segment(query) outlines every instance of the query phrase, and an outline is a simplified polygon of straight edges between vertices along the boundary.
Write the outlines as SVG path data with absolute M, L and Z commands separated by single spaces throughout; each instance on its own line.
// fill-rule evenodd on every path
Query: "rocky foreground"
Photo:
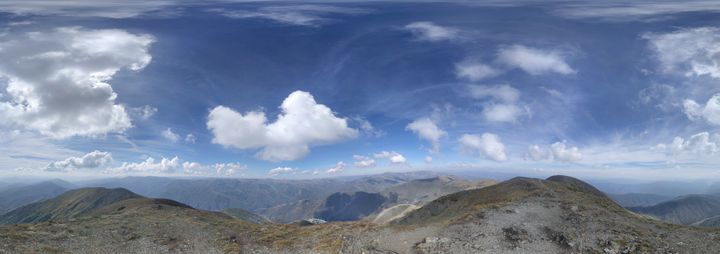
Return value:
M 463 191 L 441 197 L 421 207 L 413 207 L 375 221 L 371 218 L 353 222 L 331 223 L 317 225 L 260 223 L 238 219 L 227 214 L 194 209 L 174 201 L 134 197 L 80 211 L 43 206 L 48 211 L 70 211 L 77 215 L 36 223 L 0 226 L 0 253 L 713 253 L 720 249 L 720 230 L 670 224 L 629 212 L 609 199 L 601 192 L 589 185 L 576 179 L 563 176 L 554 176 L 546 180 L 526 178 L 515 178 L 489 187 Z M 74 195 L 72 201 L 99 199 Z M 56 205 L 65 205 L 55 200 Z

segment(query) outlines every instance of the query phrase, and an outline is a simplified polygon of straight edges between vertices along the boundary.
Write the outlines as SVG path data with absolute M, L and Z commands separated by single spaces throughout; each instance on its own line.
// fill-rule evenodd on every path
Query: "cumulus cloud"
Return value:
M 276 167 L 278 168 L 274 168 L 269 171 L 268 174 L 275 176 L 283 174 L 292 174 L 296 172 L 296 170 L 292 168 L 288 167 Z
M 548 149 L 540 147 L 539 145 L 533 145 L 528 148 L 528 154 L 527 154 L 529 158 L 535 161 L 538 161 L 547 159 L 552 158 L 552 154 L 550 153 Z
M 567 142 L 563 140 L 560 142 L 556 142 L 552 144 L 548 147 L 542 147 L 538 145 L 533 145 L 528 148 L 527 157 L 528 158 L 535 161 L 548 160 L 553 160 L 559 162 L 576 162 L 582 160 L 583 156 L 578 147 L 568 147 Z
M 442 26 L 435 24 L 431 22 L 422 21 L 420 22 L 414 22 L 407 25 L 404 28 L 410 32 L 420 40 L 433 41 L 451 40 L 459 38 L 460 33 L 458 29 Z
M 464 62 L 456 64 L 455 69 L 456 67 L 455 73 L 457 77 L 465 79 L 471 81 L 478 81 L 499 75 L 500 71 L 488 65 L 476 62 Z
M 684 111 L 688 118 L 692 120 L 704 120 L 712 124 L 716 125 L 720 125 L 720 94 L 715 94 L 706 102 L 704 106 L 700 104 L 693 100 L 689 99 L 684 100 L 683 105 Z
M 173 132 L 171 128 L 167 128 L 161 132 L 161 136 L 167 140 L 172 142 L 175 143 L 179 141 L 180 137 L 179 135 Z
M 555 73 L 566 75 L 576 73 L 566 62 L 562 54 L 558 52 L 526 47 L 521 45 L 513 45 L 511 46 L 501 48 L 498 53 L 498 61 L 510 67 L 518 68 L 532 75 L 537 75 L 554 72 Z
M 227 176 L 231 176 L 236 175 L 241 172 L 248 168 L 244 165 L 239 163 L 217 163 L 210 165 L 205 165 L 200 163 L 194 162 L 186 162 L 188 161 L 182 163 L 182 169 L 183 173 L 190 175 L 206 175 Z
M 460 145 L 460 152 L 471 155 L 479 154 L 489 159 L 496 161 L 504 161 L 508 159 L 505 153 L 505 147 L 498 135 L 491 133 L 484 133 L 480 135 L 470 134 L 465 134 L 460 137 L 458 141 Z
M 331 168 L 327 170 L 326 169 L 326 173 L 331 174 L 339 173 L 343 171 L 345 169 L 346 165 L 343 161 L 341 161 L 336 164 L 336 165 Z
M 284 100 L 280 107 L 282 111 L 275 122 L 267 123 L 266 113 L 259 111 L 251 111 L 244 114 L 223 106 L 218 106 L 211 110 L 208 117 L 207 126 L 214 136 L 212 142 L 227 147 L 242 149 L 251 149 L 262 148 L 256 155 L 259 159 L 274 161 L 282 161 L 295 160 L 306 156 L 310 151 L 310 146 L 334 143 L 343 140 L 357 137 L 358 130 L 348 127 L 347 119 L 337 117 L 331 109 L 324 105 L 318 104 L 310 93 L 302 91 L 295 91 Z
M 425 117 L 416 120 L 412 122 L 406 126 L 406 130 L 409 130 L 413 132 L 421 138 L 431 142 L 432 147 L 430 152 L 435 153 L 439 152 L 440 148 L 439 144 L 439 140 L 444 137 L 447 136 L 447 132 L 439 128 L 435 122 L 429 118 Z
M 105 172 L 119 174 L 139 174 L 143 175 L 152 174 L 181 175 L 221 176 L 229 176 L 236 175 L 248 167 L 239 163 L 218 163 L 207 165 L 196 162 L 182 161 L 178 156 L 171 158 L 167 158 L 163 157 L 158 160 L 152 157 L 147 158 L 141 162 L 125 162 L 119 167 L 110 168 Z
M 554 160 L 562 162 L 574 162 L 582 160 L 583 156 L 578 147 L 567 147 L 566 141 L 559 142 L 553 143 L 550 147 Z
M 77 27 L 65 27 L 47 31 L 25 33 L 0 43 L 0 79 L 5 79 L 4 91 L 0 86 L 0 118 L 5 119 L 5 123 L 35 131 L 54 138 L 65 138 L 73 136 L 92 136 L 124 131 L 132 126 L 130 118 L 124 106 L 115 102 L 117 96 L 109 82 L 118 71 L 125 69 L 136 71 L 143 69 L 151 60 L 148 50 L 154 39 L 151 35 L 143 34 L 134 34 L 118 29 L 102 29 L 96 30 Z
M 272 6 L 262 7 L 256 10 L 236 10 L 216 9 L 210 10 L 227 17 L 236 19 L 245 18 L 258 18 L 271 20 L 275 22 L 292 25 L 303 26 L 319 26 L 334 20 L 324 17 L 329 14 L 337 14 L 356 15 L 370 13 L 371 9 L 343 7 L 324 5 L 284 5 L 282 6 Z
M 125 162 L 119 167 L 114 168 L 109 171 L 119 173 L 156 173 L 169 174 L 176 173 L 181 165 L 180 160 L 177 156 L 170 159 L 162 157 L 158 162 L 153 157 L 149 157 L 144 161 L 137 163 L 131 163 Z
M 702 132 L 695 134 L 686 139 L 678 136 L 674 138 L 672 143 L 668 144 L 658 144 L 652 149 L 664 152 L 668 155 L 674 157 L 685 154 L 704 155 L 714 155 L 720 152 L 720 134 L 716 134 L 712 135 L 707 132 Z
M 375 158 L 384 159 L 388 159 L 391 163 L 396 164 L 403 164 L 407 162 L 406 158 L 402 155 L 394 151 L 382 151 L 378 153 L 373 154 Z
M 650 47 L 655 53 L 661 65 L 663 71 L 667 73 L 680 73 L 687 76 L 698 76 L 705 75 L 715 78 L 720 78 L 720 46 L 720 29 L 715 27 L 700 27 L 702 28 L 682 29 L 668 33 L 647 33 L 641 37 L 649 41 Z
M 95 150 L 80 157 L 70 157 L 63 160 L 51 162 L 42 170 L 48 171 L 52 171 L 65 172 L 77 170 L 82 169 L 97 169 L 101 167 L 109 165 L 113 160 L 111 153 L 107 152 L 103 152 Z
M 493 122 L 516 122 L 523 116 L 528 114 L 529 110 L 518 105 L 518 101 L 520 96 L 520 91 L 508 85 L 489 86 L 479 85 L 468 85 L 468 94 L 475 99 L 485 99 L 487 100 L 483 107 L 482 115 L 486 121 Z
M 354 155 L 353 158 L 355 160 L 354 165 L 357 167 L 371 167 L 375 166 L 376 163 L 374 159 L 370 157 L 361 155 Z

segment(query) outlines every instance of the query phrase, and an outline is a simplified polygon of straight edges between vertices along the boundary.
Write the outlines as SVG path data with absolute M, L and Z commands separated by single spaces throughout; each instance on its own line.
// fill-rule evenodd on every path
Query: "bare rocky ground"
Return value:
M 702 253 L 714 253 L 720 250 L 720 230 L 699 228 L 670 224 L 631 213 L 586 186 L 567 179 L 553 181 L 523 178 L 518 178 L 489 187 L 455 193 L 436 200 L 387 225 L 379 225 L 364 221 L 305 226 L 274 224 L 255 224 L 234 219 L 224 214 L 192 209 L 147 199 L 131 199 L 107 206 L 95 214 L 68 221 L 17 225 L 0 227 L 0 253 Z

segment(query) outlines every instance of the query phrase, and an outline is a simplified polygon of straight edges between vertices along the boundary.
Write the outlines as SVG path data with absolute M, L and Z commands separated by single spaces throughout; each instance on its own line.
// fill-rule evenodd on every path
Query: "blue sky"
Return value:
M 0 172 L 5 175 L 27 175 L 61 177 L 139 175 L 308 178 L 409 170 L 490 170 L 522 173 L 545 172 L 580 176 L 661 179 L 719 178 L 720 127 L 720 4 L 698 1 L 682 4 L 648 1 L 628 5 L 617 2 L 490 2 L 482 4 L 459 2 L 254 2 L 224 1 L 199 4 L 171 1 L 152 2 L 21 1 L 0 3 L 0 142 Z

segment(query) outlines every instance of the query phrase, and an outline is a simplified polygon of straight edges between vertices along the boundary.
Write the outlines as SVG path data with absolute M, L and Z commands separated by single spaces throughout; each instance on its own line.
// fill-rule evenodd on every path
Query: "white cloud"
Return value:
M 423 118 L 417 119 L 406 126 L 406 130 L 410 130 L 416 134 L 421 138 L 431 142 L 432 147 L 430 152 L 435 153 L 439 152 L 440 148 L 439 144 L 439 140 L 444 137 L 447 136 L 447 132 L 439 128 L 435 122 L 429 118 L 425 117 Z
M 433 157 L 428 155 L 428 156 L 425 157 L 425 163 L 428 164 L 432 164 L 433 160 Z
M 268 173 L 268 174 L 276 176 L 278 175 L 285 174 L 291 174 L 296 172 L 296 170 L 292 168 L 288 167 L 276 167 L 278 168 L 271 169 Z
M 652 148 L 664 152 L 668 155 L 674 157 L 685 154 L 704 155 L 714 155 L 720 152 L 720 134 L 716 134 L 712 135 L 707 132 L 702 132 L 695 134 L 686 139 L 679 137 L 675 137 L 672 143 L 668 144 L 659 144 Z
M 232 147 L 240 149 L 248 149 L 263 148 L 256 156 L 262 160 L 278 161 L 296 160 L 303 157 L 310 152 L 310 146 L 328 144 L 357 137 L 358 131 L 348 126 L 347 119 L 343 118 L 338 118 L 332 110 L 326 106 L 316 102 L 311 94 L 303 91 L 295 91 L 284 100 L 280 107 L 282 113 L 278 116 L 276 121 L 268 124 L 265 113 L 260 111 L 252 111 L 242 114 L 223 106 L 218 106 L 210 111 L 207 123 L 208 128 L 214 135 L 213 142 L 227 147 Z
M 326 171 L 326 173 L 331 174 L 339 173 L 343 171 L 345 169 L 346 165 L 343 161 L 340 161 L 334 166 Z
M 583 159 L 583 155 L 580 151 L 578 147 L 568 147 L 567 142 L 563 140 L 564 141 L 559 142 L 555 142 L 548 147 L 542 147 L 538 145 L 533 145 L 528 148 L 527 157 L 528 158 L 534 161 L 549 160 L 553 160 L 559 162 L 575 162 L 579 161 Z
M 157 113 L 158 109 L 154 107 L 147 105 L 145 105 L 141 107 L 130 108 L 128 112 L 133 118 L 138 118 L 144 120 L 146 120 L 150 118 Z
M 194 144 L 195 143 L 196 143 L 197 138 L 194 136 L 196 135 L 194 135 L 190 133 L 191 134 L 187 134 L 185 138 L 185 142 Z
M 666 18 L 670 17 L 674 14 L 686 12 L 704 12 L 711 11 L 715 12 L 720 11 L 720 5 L 717 1 L 697 0 L 688 0 L 686 1 L 568 1 L 559 6 L 555 7 L 553 11 L 563 16 L 573 18 L 599 18 L 608 21 L 623 21 L 639 19 L 643 19 L 652 20 L 656 18 Z
M 520 96 L 520 91 L 508 85 L 489 86 L 475 85 L 469 85 L 468 88 L 471 97 L 477 99 L 481 99 L 489 97 L 494 98 L 503 102 L 512 103 L 516 102 Z
M 240 163 L 217 163 L 209 165 L 203 164 L 196 162 L 182 161 L 178 156 L 171 158 L 162 158 L 158 160 L 154 158 L 150 157 L 141 162 L 136 162 L 132 163 L 124 162 L 121 166 L 108 169 L 106 173 L 125 174 L 156 175 L 189 175 L 212 176 L 230 176 L 237 175 L 248 168 Z
M 485 120 L 491 122 L 517 122 L 522 116 L 527 115 L 529 110 L 518 105 L 517 102 L 520 96 L 520 91 L 508 85 L 489 86 L 475 85 L 468 85 L 467 87 L 470 96 L 476 99 L 484 99 L 489 98 L 489 100 L 484 104 L 482 114 Z
M 354 155 L 353 158 L 355 160 L 354 165 L 357 167 L 371 167 L 375 166 L 376 163 L 375 160 L 367 156 L 358 155 Z
M 107 152 L 103 152 L 95 150 L 95 151 L 86 154 L 81 157 L 70 157 L 60 161 L 55 161 L 48 164 L 43 170 L 48 171 L 52 171 L 65 172 L 72 171 L 80 169 L 97 169 L 101 167 L 109 165 L 113 160 L 111 153 Z
M 180 137 L 179 135 L 173 132 L 171 128 L 167 128 L 161 132 L 161 136 L 171 142 L 175 143 L 179 141 Z
M 638 92 L 638 98 L 641 103 L 652 106 L 663 111 L 668 111 L 675 108 L 679 106 L 679 101 L 675 98 L 677 97 L 678 89 L 672 86 L 664 84 L 652 84 Z
M 477 81 L 496 76 L 500 74 L 500 71 L 490 66 L 481 63 L 473 62 L 465 62 L 456 64 L 456 68 L 455 73 L 457 77 L 472 81 Z
M 511 46 L 501 48 L 498 53 L 498 61 L 511 67 L 518 68 L 532 75 L 538 75 L 552 72 L 565 75 L 576 73 L 565 61 L 563 55 L 558 52 L 531 48 L 520 45 L 513 45 Z
M 93 1 L 60 1 L 28 0 L 4 0 L 0 2 L 0 12 L 7 12 L 19 15 L 52 15 L 82 17 L 118 18 L 118 19 L 135 17 L 140 16 L 146 13 L 153 12 L 154 17 L 160 16 L 160 12 L 175 8 L 167 8 L 177 2 L 172 0 L 146 1 L 135 0 L 115 1 L 91 0 Z
M 526 112 L 521 108 L 516 105 L 512 104 L 490 104 L 485 106 L 482 113 L 485 120 L 492 122 L 517 122 L 517 119 Z
M 394 151 L 382 151 L 374 154 L 375 159 L 376 158 L 388 159 L 391 163 L 396 164 L 403 164 L 407 162 L 406 158 L 402 155 Z
M 332 19 L 323 17 L 328 14 L 343 14 L 352 15 L 365 14 L 372 11 L 368 9 L 331 6 L 327 5 L 286 5 L 282 6 L 273 6 L 263 7 L 253 11 L 243 10 L 235 10 L 215 9 L 211 10 L 229 18 L 241 19 L 244 18 L 259 18 L 271 20 L 275 22 L 292 25 L 305 26 L 318 26 L 333 21 Z
M 668 33 L 648 33 L 641 36 L 650 42 L 650 48 L 655 52 L 663 70 L 668 73 L 673 73 L 678 72 L 688 76 L 696 76 L 707 75 L 713 78 L 720 78 L 720 45 L 720 29 L 713 27 L 701 27 L 703 28 L 683 29 Z
M 720 125 L 720 94 L 715 94 L 706 102 L 704 106 L 699 104 L 695 101 L 690 99 L 685 99 L 683 105 L 684 111 L 688 118 L 692 120 L 699 120 L 703 119 L 709 123 L 716 125 Z
M 578 147 L 567 147 L 566 141 L 559 142 L 553 143 L 550 147 L 554 160 L 562 162 L 574 162 L 582 160 L 583 156 Z
M 490 133 L 484 133 L 480 135 L 468 134 L 463 135 L 459 138 L 460 150 L 462 152 L 471 155 L 478 154 L 482 155 L 489 159 L 496 161 L 504 161 L 508 159 L 505 153 L 505 147 L 498 135 Z
M 241 172 L 247 169 L 247 166 L 243 165 L 239 163 L 217 163 L 210 165 L 205 165 L 195 162 L 182 162 L 182 169 L 183 173 L 190 175 L 206 175 L 227 176 L 231 176 L 236 175 Z
M 385 135 L 387 134 L 383 131 L 376 128 L 367 120 L 361 117 L 353 117 L 349 119 L 356 123 L 356 125 L 362 133 L 365 136 L 377 138 Z
M 457 39 L 460 34 L 458 29 L 447 27 L 442 26 L 429 22 L 422 21 L 420 22 L 414 22 L 407 25 L 404 28 L 409 31 L 420 40 L 435 41 L 450 40 Z
M 137 163 L 131 163 L 125 162 L 119 167 L 114 168 L 109 170 L 110 172 L 119 173 L 131 173 L 154 174 L 172 174 L 177 173 L 181 167 L 180 159 L 177 156 L 170 159 L 162 157 L 157 163 L 153 157 L 149 157 L 144 161 Z
M 548 149 L 543 148 L 537 145 L 533 145 L 528 148 L 528 154 L 527 154 L 529 158 L 535 161 L 538 161 L 547 159 L 552 158 L 552 156 Z
M 145 34 L 133 34 L 119 29 L 108 29 L 94 30 L 77 27 L 65 27 L 47 31 L 26 33 L 0 43 L 0 77 L 7 81 L 0 99 L 0 117 L 6 119 L 5 123 L 26 129 L 33 130 L 54 138 L 64 138 L 74 136 L 92 136 L 101 135 L 111 132 L 121 132 L 131 127 L 131 121 L 124 106 L 115 102 L 117 96 L 109 82 L 118 71 L 125 69 L 137 71 L 142 69 L 152 60 L 147 48 L 155 41 L 152 36 Z

